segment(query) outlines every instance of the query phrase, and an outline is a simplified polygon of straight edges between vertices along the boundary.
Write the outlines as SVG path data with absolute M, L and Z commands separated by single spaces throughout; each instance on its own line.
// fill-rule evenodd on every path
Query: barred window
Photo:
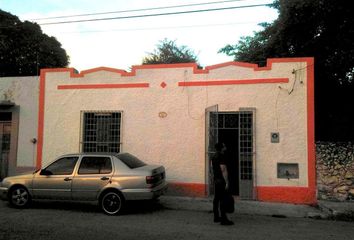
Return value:
M 121 112 L 108 112 L 83 112 L 83 133 L 81 145 L 81 151 L 86 152 L 108 152 L 119 153 L 121 145 L 120 139 L 121 121 Z

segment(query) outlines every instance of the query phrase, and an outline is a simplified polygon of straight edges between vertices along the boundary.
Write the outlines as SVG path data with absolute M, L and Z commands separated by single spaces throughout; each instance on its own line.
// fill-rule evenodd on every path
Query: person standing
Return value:
M 220 222 L 221 225 L 233 225 L 233 222 L 228 219 L 225 211 L 223 206 L 221 202 L 229 188 L 228 173 L 226 163 L 225 154 L 226 148 L 225 144 L 221 143 L 216 143 L 215 146 L 216 153 L 212 158 L 212 166 L 214 177 L 214 195 L 213 204 L 214 222 Z

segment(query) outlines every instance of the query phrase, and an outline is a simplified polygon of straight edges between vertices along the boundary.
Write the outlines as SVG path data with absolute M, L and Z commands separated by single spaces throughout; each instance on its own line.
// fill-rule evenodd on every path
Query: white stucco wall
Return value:
M 305 63 L 293 62 L 291 63 L 273 63 L 271 70 L 257 71 L 250 67 L 227 66 L 210 70 L 208 74 L 194 74 L 191 67 L 180 68 L 138 69 L 135 76 L 123 77 L 117 73 L 106 71 L 100 71 L 87 74 L 80 78 L 71 78 L 69 72 L 51 72 L 46 74 L 43 144 L 43 165 L 62 154 L 78 152 L 80 148 L 81 111 L 107 110 L 112 111 L 123 111 L 121 134 L 123 144 L 122 150 L 132 153 L 149 163 L 162 164 L 167 168 L 168 181 L 190 183 L 205 183 L 205 108 L 217 104 L 221 112 L 233 112 L 246 107 L 256 108 L 256 184 L 260 186 L 308 186 L 307 163 L 307 123 L 306 72 Z M 216 86 L 179 87 L 178 82 L 218 80 L 264 79 L 265 78 L 289 78 L 289 83 L 247 84 Z M 150 88 L 75 89 L 71 90 L 58 90 L 58 85 L 75 84 L 111 84 L 115 83 L 150 83 Z M 300 178 L 291 180 L 277 178 L 277 162 L 286 163 L 299 163 Z M 270 132 L 280 132 L 280 143 L 270 143 Z M 158 117 L 159 112 L 166 112 L 168 117 L 162 118 Z M 167 84 L 166 88 L 160 87 L 161 81 Z M 294 74 L 293 69 L 301 69 Z
M 0 100 L 10 100 L 19 106 L 19 125 L 17 149 L 17 167 L 34 167 L 36 160 L 36 145 L 31 142 L 31 139 L 37 138 L 38 112 L 38 91 L 39 77 L 35 76 L 31 77 L 10 77 L 0 78 Z

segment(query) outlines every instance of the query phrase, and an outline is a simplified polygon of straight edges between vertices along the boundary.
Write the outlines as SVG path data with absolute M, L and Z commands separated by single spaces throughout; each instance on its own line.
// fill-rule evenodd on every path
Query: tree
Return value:
M 350 1 L 340 0 L 294 0 L 290 1 L 278 0 L 271 5 L 280 11 L 278 18 L 272 23 L 262 23 L 264 30 L 257 32 L 252 36 L 243 37 L 236 45 L 227 45 L 219 51 L 235 58 L 234 60 L 258 63 L 264 66 L 266 58 L 279 57 L 305 57 L 313 56 L 315 60 L 315 98 L 316 140 L 334 140 L 341 141 L 354 139 L 354 112 L 352 96 L 354 88 L 354 82 L 353 78 L 354 72 L 354 19 L 352 15 L 352 7 Z
M 143 59 L 142 64 L 160 64 L 181 63 L 198 62 L 197 56 L 195 55 L 193 51 L 186 46 L 182 45 L 183 46 L 177 46 L 176 41 L 175 41 L 164 39 L 158 44 L 157 45 L 157 49 L 155 49 L 153 53 L 151 53 Z
M 25 76 L 38 75 L 41 68 L 66 67 L 69 62 L 69 58 L 59 42 L 54 37 L 50 37 L 42 32 L 41 28 L 38 24 L 25 21 L 24 22 L 20 21 L 18 17 L 4 11 L 0 10 L 0 77 L 11 76 Z

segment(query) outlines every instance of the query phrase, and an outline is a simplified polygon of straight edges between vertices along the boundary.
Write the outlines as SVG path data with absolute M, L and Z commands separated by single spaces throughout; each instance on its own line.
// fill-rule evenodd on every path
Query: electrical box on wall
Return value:
M 279 132 L 272 132 L 271 135 L 271 143 L 279 143 L 280 139 Z
M 277 163 L 277 177 L 290 180 L 288 179 L 298 179 L 299 177 L 299 167 L 298 163 Z

